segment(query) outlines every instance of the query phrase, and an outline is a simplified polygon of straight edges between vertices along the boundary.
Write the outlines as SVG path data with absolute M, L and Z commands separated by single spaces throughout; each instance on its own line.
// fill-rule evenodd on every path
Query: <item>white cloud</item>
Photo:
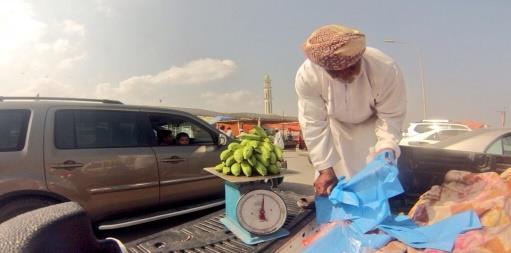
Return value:
M 57 69 L 61 70 L 70 68 L 75 64 L 85 59 L 86 58 L 86 54 L 84 53 L 83 53 L 61 60 L 57 65 Z
M 70 41 L 68 39 L 60 38 L 58 39 L 52 43 L 40 43 L 36 44 L 35 48 L 40 52 L 43 52 L 52 51 L 56 53 L 60 53 L 61 54 L 66 52 L 70 49 L 71 45 Z
M 2 8 L 0 8 L 0 64 L 9 62 L 13 58 L 16 50 L 20 50 L 34 41 L 36 41 L 41 37 L 45 30 L 47 25 L 35 19 L 31 6 L 23 1 L 2 1 Z
M 209 108 L 214 108 L 214 110 L 222 111 L 227 112 L 255 112 L 260 111 L 253 108 L 262 108 L 263 103 L 262 96 L 250 91 L 242 90 L 238 90 L 240 91 L 226 92 L 222 93 L 218 92 L 206 92 L 201 94 L 200 97 L 207 106 Z
M 80 24 L 77 22 L 73 20 L 65 20 L 63 23 L 63 31 L 67 34 L 71 35 L 75 35 L 84 36 L 85 32 L 85 28 L 84 25 Z
M 223 79 L 232 74 L 237 67 L 233 60 L 223 60 L 207 58 L 193 61 L 182 66 L 174 66 L 169 69 L 153 75 L 134 76 L 120 82 L 116 87 L 110 83 L 106 83 L 98 84 L 96 88 L 96 96 L 101 97 L 109 96 L 112 98 L 125 99 L 139 103 L 144 103 L 144 98 L 153 97 L 159 97 L 161 91 L 166 90 L 169 86 L 191 84 L 195 85 Z
M 105 3 L 105 1 L 101 0 L 97 0 L 96 3 L 96 10 L 101 13 L 105 15 L 106 17 L 110 18 L 114 16 L 116 14 L 112 8 Z
M 136 85 L 137 83 L 160 84 L 200 84 L 206 82 L 222 79 L 231 74 L 236 68 L 236 64 L 231 60 L 222 60 L 207 58 L 193 61 L 181 67 L 172 67 L 155 75 L 135 76 L 121 82 L 119 86 L 127 86 Z
M 21 89 L 16 90 L 10 93 L 11 96 L 35 96 L 37 95 L 44 96 L 73 97 L 80 96 L 80 93 L 75 90 L 72 86 L 65 84 L 53 79 L 47 78 L 43 78 L 30 81 L 27 86 Z
M 85 33 L 85 27 L 77 22 L 69 19 L 61 21 L 55 24 L 47 24 L 36 19 L 37 16 L 31 4 L 21 1 L 3 1 L 0 10 L 0 65 L 3 73 L 8 73 L 4 79 L 14 80 L 18 83 L 25 83 L 34 78 L 38 78 L 45 75 L 59 75 L 58 71 L 68 69 L 85 58 L 86 52 L 82 46 L 82 40 Z M 23 76 L 18 76 L 14 77 L 14 73 L 23 73 Z

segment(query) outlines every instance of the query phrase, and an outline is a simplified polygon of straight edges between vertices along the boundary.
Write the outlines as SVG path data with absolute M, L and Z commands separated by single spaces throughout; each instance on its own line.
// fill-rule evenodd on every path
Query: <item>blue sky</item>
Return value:
M 480 120 L 496 126 L 498 122 L 498 111 L 510 107 L 511 86 L 507 75 L 511 66 L 510 1 L 299 1 L 295 0 L 281 1 L 130 1 L 56 1 L 8 1 L 0 13 L 0 95 L 29 95 L 115 98 L 129 103 L 202 108 L 230 112 L 263 112 L 262 76 L 268 72 L 273 81 L 274 114 L 296 115 L 296 96 L 294 90 L 294 76 L 304 57 L 300 47 L 305 38 L 318 26 L 334 23 L 355 27 L 366 33 L 368 45 L 378 48 L 395 59 L 403 70 L 408 90 L 408 120 L 419 120 L 422 116 L 418 54 L 417 48 L 422 51 L 424 67 L 429 118 L 466 119 Z M 407 45 L 383 43 L 386 38 L 408 43 Z

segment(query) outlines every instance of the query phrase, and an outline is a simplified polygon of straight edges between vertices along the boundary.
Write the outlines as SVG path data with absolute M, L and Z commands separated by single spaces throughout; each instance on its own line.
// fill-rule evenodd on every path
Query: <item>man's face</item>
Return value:
M 339 79 L 345 82 L 349 83 L 353 82 L 361 70 L 361 60 L 360 60 L 356 62 L 356 63 L 349 67 L 345 69 L 339 70 L 327 70 L 331 77 L 335 79 Z

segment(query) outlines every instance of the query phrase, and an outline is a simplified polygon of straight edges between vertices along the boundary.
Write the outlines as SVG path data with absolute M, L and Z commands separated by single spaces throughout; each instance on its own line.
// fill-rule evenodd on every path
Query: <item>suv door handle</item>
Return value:
M 76 168 L 82 167 L 85 165 L 82 163 L 78 163 L 72 160 L 67 160 L 60 164 L 56 164 L 52 166 L 52 168 L 57 169 L 59 169 L 72 170 Z
M 172 156 L 168 158 L 164 158 L 160 160 L 160 162 L 165 163 L 173 163 L 173 164 L 185 161 L 187 159 L 177 156 Z

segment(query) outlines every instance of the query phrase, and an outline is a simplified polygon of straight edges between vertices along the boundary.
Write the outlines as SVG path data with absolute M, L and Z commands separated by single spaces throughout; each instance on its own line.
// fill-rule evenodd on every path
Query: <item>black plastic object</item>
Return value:
M 122 253 L 124 245 L 120 245 L 114 240 L 109 239 L 103 240 L 97 240 L 93 232 L 90 218 L 86 214 L 83 208 L 73 202 L 61 203 L 22 214 L 0 224 L 0 252 L 21 253 L 50 252 L 99 253 Z

